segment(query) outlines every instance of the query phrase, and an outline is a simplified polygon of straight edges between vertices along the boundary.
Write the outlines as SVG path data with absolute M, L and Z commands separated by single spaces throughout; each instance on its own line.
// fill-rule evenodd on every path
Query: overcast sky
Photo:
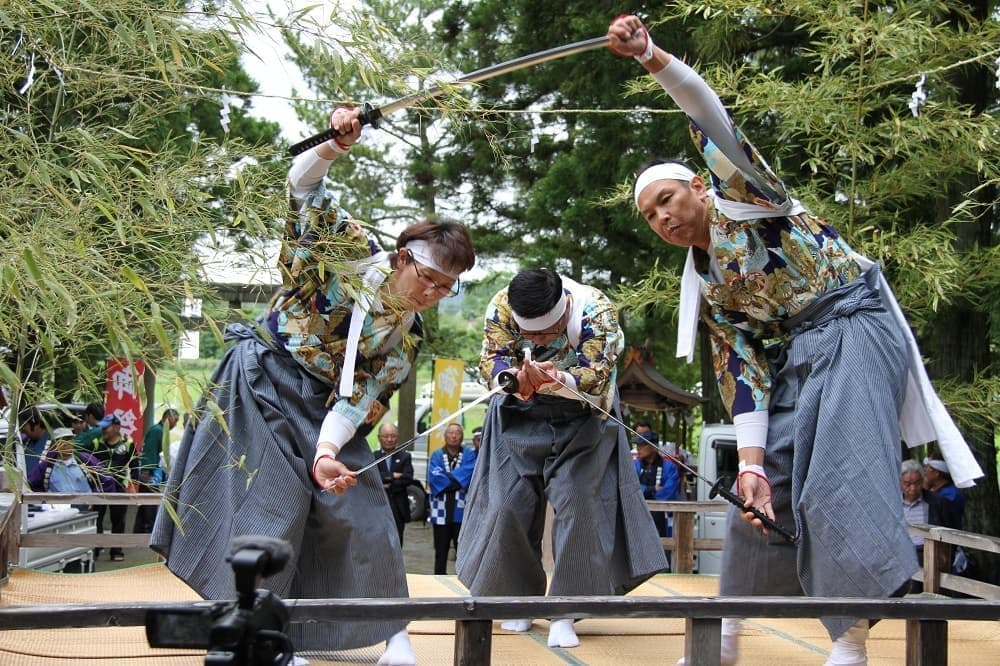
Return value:
M 258 82 L 260 95 L 253 98 L 252 115 L 280 123 L 285 137 L 293 143 L 312 133 L 306 125 L 298 120 L 287 98 L 292 96 L 293 86 L 301 98 L 314 95 L 307 87 L 298 68 L 287 59 L 287 52 L 278 30 L 274 28 L 262 34 L 246 34 L 245 43 L 254 53 L 245 54 L 243 60 L 244 67 L 248 74 Z M 278 17 L 286 17 L 306 6 L 313 7 L 312 12 L 320 20 L 333 14 L 340 8 L 354 4 L 354 0 L 343 2 L 336 0 L 250 0 L 243 5 L 256 15 L 262 24 L 268 24 L 267 10 L 269 6 Z

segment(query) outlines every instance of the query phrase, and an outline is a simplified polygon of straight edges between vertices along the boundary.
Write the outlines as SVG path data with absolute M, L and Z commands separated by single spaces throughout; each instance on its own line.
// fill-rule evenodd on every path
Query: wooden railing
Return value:
M 1000 586 L 950 573 L 953 559 L 953 547 L 960 546 L 968 550 L 977 550 L 996 554 L 1000 554 L 1000 538 L 937 526 L 910 524 L 909 528 L 910 534 L 924 537 L 924 557 L 923 568 L 913 579 L 922 582 L 924 592 L 937 593 L 948 590 L 984 599 L 1000 600 Z
M 686 618 L 685 651 L 690 665 L 718 664 L 722 617 L 808 618 L 843 615 L 876 619 L 902 619 L 906 621 L 906 665 L 912 666 L 948 663 L 948 620 L 1000 620 L 1000 587 L 946 573 L 951 545 L 999 553 L 1000 539 L 945 528 L 916 525 L 910 531 L 925 537 L 925 567 L 919 578 L 928 593 L 945 588 L 984 598 L 978 599 L 915 598 L 881 599 L 775 597 L 664 598 L 660 597 L 558 597 L 532 598 L 488 597 L 325 600 L 287 600 L 291 622 L 339 621 L 456 620 L 454 663 L 466 665 L 490 664 L 493 621 L 527 617 L 604 618 Z M 89 604 L 0 608 L 0 630 L 128 626 L 143 626 L 148 612 L 206 609 L 216 602 Z M 69 534 L 19 535 L 18 504 L 8 492 L 0 500 L 0 549 L 9 563 L 19 547 L 79 545 L 94 547 L 146 547 L 148 534 Z M 674 535 L 661 540 L 673 554 L 676 572 L 692 569 L 694 550 L 721 550 L 722 539 L 694 539 L 694 517 L 697 512 L 725 510 L 724 502 L 646 502 L 650 509 L 674 512 Z M 154 494 L 93 494 L 81 495 L 24 493 L 24 504 L 44 502 L 129 505 L 158 504 L 162 497 Z
M 21 494 L 19 502 L 17 495 L 11 492 L 0 492 L 0 587 L 6 583 L 8 568 L 18 562 L 20 548 L 63 548 L 73 546 L 92 548 L 146 548 L 149 544 L 149 534 L 117 533 L 38 533 L 21 533 L 22 517 L 21 512 L 26 511 L 29 505 L 46 503 L 88 505 L 102 504 L 109 505 L 159 505 L 163 495 L 150 493 L 98 493 L 86 494 L 25 492 Z
M 725 512 L 729 504 L 719 501 L 668 501 L 646 500 L 646 504 L 650 511 L 673 512 L 673 528 L 671 537 L 660 537 L 665 550 L 671 551 L 671 572 L 676 573 L 692 573 L 694 566 L 694 552 L 700 550 L 721 551 L 723 542 L 722 538 L 696 538 L 694 529 L 695 521 L 695 514 L 708 511 Z
M 365 599 L 303 599 L 286 601 L 292 622 L 455 620 L 454 664 L 479 666 L 491 663 L 492 621 L 527 617 L 586 618 L 686 618 L 685 653 L 691 666 L 718 665 L 720 660 L 721 622 L 722 617 L 808 618 L 845 615 L 875 619 L 902 619 L 906 621 L 906 665 L 928 666 L 948 663 L 947 624 L 949 620 L 1000 621 L 1000 602 L 984 600 L 928 599 L 915 598 L 882 600 L 843 598 L 758 597 L 680 598 L 615 596 L 611 597 L 541 597 L 525 598 L 497 597 Z M 0 608 L 0 630 L 143 626 L 149 611 L 168 612 L 206 610 L 215 602 L 83 604 L 59 606 L 29 606 Z

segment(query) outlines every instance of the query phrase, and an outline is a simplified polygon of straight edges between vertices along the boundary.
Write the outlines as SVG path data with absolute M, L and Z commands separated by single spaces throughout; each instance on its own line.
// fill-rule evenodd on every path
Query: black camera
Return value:
M 210 608 L 167 611 L 149 611 L 146 617 L 146 635 L 149 646 L 157 648 L 207 649 L 204 664 L 244 666 L 287 666 L 295 652 L 286 632 L 290 614 L 283 601 L 269 590 L 256 589 L 258 581 L 280 571 L 290 558 L 292 550 L 287 542 L 267 537 L 251 536 L 233 538 L 228 559 L 233 568 L 238 599 L 234 601 L 216 602 Z

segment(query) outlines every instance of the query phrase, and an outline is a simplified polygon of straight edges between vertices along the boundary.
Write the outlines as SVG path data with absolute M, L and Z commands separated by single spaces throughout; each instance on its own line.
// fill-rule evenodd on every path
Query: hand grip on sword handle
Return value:
M 746 500 L 733 492 L 727 487 L 729 483 L 729 479 L 721 476 L 715 483 L 709 493 L 709 498 L 713 499 L 717 496 L 721 496 L 727 501 L 735 506 L 741 511 L 751 513 L 762 522 L 764 526 L 771 530 L 773 530 L 788 542 L 794 545 L 798 542 L 797 537 L 771 519 L 764 513 L 755 507 L 745 507 Z
M 293 145 L 289 149 L 289 153 L 294 156 L 298 155 L 307 150 L 322 144 L 341 135 L 336 129 L 330 128 L 329 129 L 309 137 Z M 361 112 L 358 118 L 361 126 L 369 125 L 377 130 L 382 116 L 381 110 L 366 102 L 361 105 Z

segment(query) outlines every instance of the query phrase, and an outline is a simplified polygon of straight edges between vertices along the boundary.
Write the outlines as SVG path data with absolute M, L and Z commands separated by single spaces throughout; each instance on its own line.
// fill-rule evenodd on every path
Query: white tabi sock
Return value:
M 547 643 L 549 647 L 553 647 L 570 648 L 579 646 L 580 642 L 578 637 L 573 628 L 573 619 L 560 619 L 551 621 L 549 634 Z
M 407 630 L 404 629 L 388 639 L 386 649 L 378 660 L 377 664 L 381 666 L 415 666 L 416 660 L 408 635 Z
M 501 623 L 501 629 L 514 632 L 526 632 L 531 628 L 532 620 L 528 619 L 515 619 L 513 620 L 506 620 Z
M 825 666 L 864 666 L 868 665 L 866 646 L 869 630 L 868 620 L 861 620 L 851 626 L 848 630 L 834 641 Z

